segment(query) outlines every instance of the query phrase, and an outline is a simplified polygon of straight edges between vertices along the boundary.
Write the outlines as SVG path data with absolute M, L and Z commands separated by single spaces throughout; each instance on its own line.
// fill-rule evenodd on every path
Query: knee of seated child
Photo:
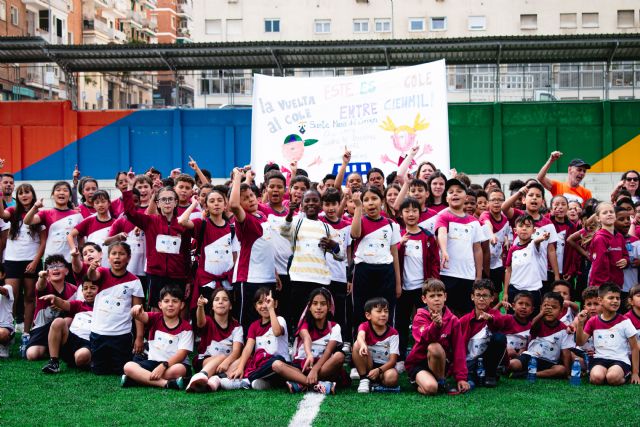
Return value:
M 281 371 L 284 366 L 284 362 L 281 361 L 281 360 L 277 360 L 273 362 L 271 368 L 274 372 L 277 372 Z
M 440 358 L 446 357 L 446 353 L 444 349 L 440 343 L 433 343 L 429 344 L 427 349 L 429 357 L 430 356 Z
M 395 368 L 391 368 L 384 372 L 382 381 L 384 385 L 389 386 L 393 386 L 397 385 L 398 379 L 398 373 L 396 369 Z
M 335 360 L 338 363 L 343 363 L 345 359 L 345 357 L 344 353 L 340 352 L 337 352 L 333 354 L 331 358 Z
M 45 352 L 45 348 L 42 346 L 33 346 L 28 348 L 26 354 L 27 360 L 31 361 L 38 360 L 43 357 Z
M 141 368 L 141 367 L 138 363 L 130 361 L 125 364 L 123 368 L 125 375 L 128 375 L 135 371 L 137 368 Z
M 433 395 L 437 394 L 438 389 L 438 385 L 436 379 L 428 371 L 424 370 L 417 373 L 416 378 L 416 383 L 418 386 L 418 392 L 425 395 Z
M 520 360 L 516 359 L 511 359 L 509 362 L 509 370 L 512 371 L 519 371 L 523 369 L 523 366 Z
M 607 371 L 606 376 L 606 380 L 608 384 L 613 385 L 619 385 L 624 383 L 624 371 L 618 366 L 611 366 Z
M 187 372 L 185 366 L 181 363 L 177 363 L 170 367 L 169 369 L 165 370 L 165 372 L 163 376 L 164 379 L 173 379 L 185 376 Z
M 9 329 L 0 327 L 0 343 L 4 344 L 6 342 L 10 340 L 11 333 Z
M 64 318 L 55 318 L 51 324 L 51 329 L 62 329 L 66 324 L 66 322 Z
M 74 354 L 74 358 L 76 366 L 81 367 L 88 366 L 91 360 L 91 354 L 89 350 L 85 348 L 79 350 Z

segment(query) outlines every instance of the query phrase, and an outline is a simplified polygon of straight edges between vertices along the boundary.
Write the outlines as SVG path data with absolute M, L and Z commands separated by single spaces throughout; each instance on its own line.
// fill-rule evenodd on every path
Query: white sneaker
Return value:
M 396 363 L 396 369 L 398 373 L 399 374 L 400 374 L 404 373 L 406 369 L 405 368 L 405 363 L 404 361 L 400 361 Z
M 344 342 L 342 348 L 342 352 L 346 354 L 347 353 L 349 353 L 349 355 L 352 351 L 352 347 L 351 343 L 347 342 Z
M 360 376 L 356 368 L 352 368 L 350 372 L 350 377 L 352 380 L 356 380 L 360 378 Z
M 0 358 L 6 359 L 9 358 L 9 347 L 5 345 L 0 345 Z
M 15 329 L 15 333 L 17 333 L 22 334 L 24 331 L 24 323 L 22 322 L 17 324 L 16 323 Z
M 207 388 L 207 383 L 209 379 L 208 376 L 201 372 L 193 375 L 189 383 L 186 388 L 186 392 L 204 392 Z
M 266 380 L 262 379 L 257 379 L 251 382 L 251 388 L 255 390 L 266 390 L 272 388 L 271 384 Z
M 209 379 L 207 383 L 208 386 L 211 391 L 217 391 L 220 386 L 221 381 L 219 377 L 215 375 L 210 378 Z
M 370 380 L 366 378 L 360 380 L 357 390 L 358 393 L 369 393 L 370 391 Z
M 248 379 L 237 379 L 221 378 L 220 381 L 220 387 L 224 390 L 229 390 L 248 389 L 251 387 L 250 383 Z

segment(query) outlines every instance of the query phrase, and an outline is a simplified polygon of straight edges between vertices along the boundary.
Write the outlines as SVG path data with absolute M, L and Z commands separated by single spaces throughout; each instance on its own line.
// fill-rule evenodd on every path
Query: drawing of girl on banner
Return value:
M 415 145 L 417 137 L 417 132 L 429 128 L 429 123 L 422 119 L 418 113 L 415 118 L 413 126 L 405 125 L 396 126 L 391 118 L 388 115 L 386 119 L 380 126 L 383 130 L 392 132 L 391 139 L 394 149 L 400 153 L 397 161 L 392 159 L 397 155 L 393 152 L 390 157 L 387 153 L 381 156 L 382 163 L 390 163 L 400 165 L 409 149 Z M 430 154 L 434 148 L 429 144 L 425 144 L 422 148 L 422 152 L 417 154 L 414 158 L 418 158 L 424 155 Z M 408 168 L 410 168 L 416 165 L 415 159 Z

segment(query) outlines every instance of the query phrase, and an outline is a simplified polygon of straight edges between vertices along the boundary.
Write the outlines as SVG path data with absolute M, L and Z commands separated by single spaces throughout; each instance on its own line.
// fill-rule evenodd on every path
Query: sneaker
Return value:
M 257 379 L 251 382 L 251 388 L 255 390 L 266 390 L 271 388 L 271 384 L 266 380 L 262 379 Z
M 405 368 L 405 363 L 404 361 L 400 361 L 396 363 L 396 369 L 398 373 L 399 374 L 400 374 L 404 373 L 406 369 Z
M 0 343 L 0 358 L 6 359 L 9 358 L 9 346 L 7 345 L 1 345 Z
M 314 385 L 313 390 L 318 393 L 328 395 L 335 395 L 336 384 L 335 382 L 327 381 L 321 381 Z
M 134 386 L 136 384 L 135 381 L 130 378 L 125 374 L 124 373 L 121 377 L 121 379 L 120 383 L 121 387 L 126 388 Z
M 207 385 L 210 391 L 217 391 L 220 387 L 221 382 L 220 378 L 216 375 L 215 375 L 208 379 Z
M 297 382 L 291 381 L 287 381 L 286 384 L 288 388 L 290 393 L 293 394 L 299 393 L 305 391 L 305 387 L 301 384 Z
M 347 364 L 351 364 L 352 360 L 352 347 L 351 343 L 345 342 L 342 347 L 342 352 L 344 353 L 345 357 L 345 363 Z
M 496 377 L 491 377 L 487 376 L 485 379 L 485 383 L 484 386 L 488 388 L 495 388 L 497 385 L 497 381 Z
M 42 368 L 42 372 L 45 373 L 52 374 L 59 373 L 60 369 L 59 362 L 51 360 Z
M 23 334 L 21 339 L 20 352 L 22 358 L 26 360 L 26 356 L 27 346 L 30 339 L 30 335 L 28 334 Z
M 207 385 L 209 378 L 205 373 L 199 372 L 192 377 L 189 383 L 186 388 L 186 392 L 190 393 L 195 392 L 201 393 L 209 390 Z
M 220 387 L 224 390 L 230 390 L 247 389 L 252 388 L 248 379 L 237 379 L 221 378 L 220 381 Z
M 180 378 L 168 380 L 165 386 L 166 389 L 180 390 L 184 389 L 184 381 L 182 377 L 178 377 Z
M 352 380 L 356 380 L 360 378 L 360 376 L 356 368 L 352 368 L 349 375 Z
M 15 332 L 18 333 L 22 334 L 24 331 L 24 322 L 19 322 L 21 323 L 16 324 L 15 328 Z
M 360 380 L 357 390 L 358 393 L 369 393 L 370 391 L 370 380 L 366 378 Z

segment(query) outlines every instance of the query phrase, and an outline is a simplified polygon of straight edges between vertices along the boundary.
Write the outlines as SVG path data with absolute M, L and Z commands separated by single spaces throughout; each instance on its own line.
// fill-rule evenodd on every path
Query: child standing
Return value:
M 531 339 L 526 351 L 518 357 L 510 361 L 509 370 L 515 372 L 513 376 L 522 377 L 526 376 L 530 358 L 537 358 L 537 370 L 536 377 L 541 378 L 566 378 L 570 371 L 571 357 L 570 349 L 576 345 L 573 339 L 568 333 L 566 325 L 559 320 L 564 300 L 558 293 L 550 292 L 544 295 L 542 299 L 542 305 L 540 313 L 533 319 L 530 334 Z
M 599 286 L 606 282 L 612 282 L 622 288 L 624 281 L 624 275 L 623 270 L 629 263 L 629 255 L 626 248 L 626 242 L 624 236 L 615 230 L 615 211 L 613 205 L 607 202 L 601 202 L 596 208 L 596 217 L 601 227 L 595 234 L 591 242 L 589 249 L 590 257 L 592 262 L 589 280 L 589 286 Z
M 360 377 L 360 381 L 357 389 L 358 393 L 369 393 L 371 386 L 371 382 L 379 383 L 386 387 L 396 387 L 398 382 L 398 374 L 396 367 L 399 354 L 399 339 L 398 332 L 392 327 L 388 326 L 389 316 L 389 303 L 383 298 L 372 298 L 365 303 L 364 309 L 366 321 L 359 325 L 356 341 L 353 348 L 352 361 Z
M 96 212 L 94 215 L 87 217 L 74 227 L 66 238 L 71 252 L 73 253 L 76 248 L 76 238 L 77 240 L 77 246 L 81 246 L 85 241 L 94 243 L 100 246 L 104 246 L 105 239 L 109 236 L 109 231 L 115 220 L 110 213 L 110 198 L 108 193 L 103 190 L 97 190 L 92 197 L 93 206 Z M 106 251 L 103 251 L 102 267 L 108 266 L 108 257 Z
M 354 264 L 355 262 L 353 285 L 354 324 L 360 324 L 365 318 L 363 307 L 370 298 L 383 297 L 388 301 L 390 312 L 394 312 L 396 299 L 400 297 L 402 290 L 401 285 L 397 243 L 401 240 L 398 225 L 391 220 L 381 216 L 382 194 L 378 188 L 364 188 L 363 194 L 356 193 L 352 195 L 356 208 L 351 228 L 351 235 L 354 240 Z
M 595 355 L 591 365 L 590 376 L 590 383 L 598 385 L 606 384 L 613 385 L 623 385 L 631 373 L 631 383 L 640 385 L 639 368 L 639 356 L 636 335 L 636 330 L 630 319 L 617 313 L 621 302 L 620 295 L 620 289 L 616 283 L 604 283 L 598 290 L 601 314 L 588 319 L 585 312 L 579 313 L 576 334 L 576 341 L 578 345 L 583 345 L 592 335 L 594 339 Z M 631 353 L 631 362 L 628 358 Z
M 625 244 L 629 257 L 629 264 L 623 269 L 624 281 L 622 291 L 622 300 L 626 301 L 630 289 L 638 283 L 638 268 L 640 265 L 640 240 L 629 233 L 631 222 L 631 215 L 625 210 L 621 208 L 615 208 L 616 218 L 614 225 L 615 230 L 624 236 L 626 245 Z
M 503 303 L 512 303 L 516 294 L 522 291 L 527 291 L 532 295 L 534 306 L 534 313 L 537 314 L 541 303 L 541 296 L 542 280 L 539 273 L 539 259 L 544 257 L 541 247 L 542 242 L 549 238 L 549 232 L 546 232 L 532 240 L 534 229 L 534 221 L 532 217 L 526 214 L 516 219 L 515 224 L 515 229 L 518 239 L 509 250 L 505 264 L 506 265 L 503 298 Z
M 410 381 L 416 384 L 418 392 L 425 395 L 434 395 L 439 392 L 446 392 L 446 378 L 451 372 L 457 383 L 455 390 L 459 392 L 465 392 L 469 390 L 470 386 L 467 381 L 467 367 L 465 361 L 465 346 L 459 320 L 445 305 L 447 297 L 445 285 L 440 280 L 432 279 L 425 282 L 422 288 L 422 300 L 426 307 L 418 309 L 413 320 L 412 333 L 415 343 L 406 361 L 406 367 Z
M 36 304 L 32 329 L 25 350 L 25 357 L 29 360 L 38 360 L 43 358 L 47 351 L 49 330 L 54 319 L 61 316 L 62 312 L 58 310 L 54 310 L 46 301 L 39 298 L 48 295 L 54 295 L 65 300 L 70 300 L 76 291 L 77 287 L 69 283 L 65 282 L 65 277 L 68 273 L 65 258 L 61 255 L 50 255 L 45 260 L 45 270 L 40 272 L 38 280 L 36 283 Z
M 136 384 L 172 389 L 184 389 L 183 377 L 190 375 L 191 369 L 188 356 L 193 349 L 193 333 L 189 322 L 181 319 L 180 314 L 184 307 L 184 294 L 180 288 L 165 287 L 160 292 L 160 301 L 159 305 L 161 312 L 145 312 L 142 305 L 137 305 L 131 308 L 131 316 L 138 321 L 147 326 L 149 333 L 148 337 L 149 349 L 148 360 L 127 362 L 124 367 L 124 374 L 121 380 L 121 385 L 125 387 Z
M 197 301 L 196 320 L 197 332 L 201 338 L 197 351 L 198 355 L 194 360 L 194 370 L 199 372 L 194 375 L 186 388 L 186 392 L 216 391 L 220 385 L 220 379 L 217 374 L 223 374 L 229 371 L 232 365 L 241 355 L 243 343 L 243 330 L 239 323 L 231 317 L 231 297 L 230 292 L 224 288 L 216 288 L 211 295 L 213 316 L 205 315 L 205 307 L 209 301 L 201 295 Z
M 293 363 L 302 373 L 303 377 L 297 376 L 303 382 L 288 381 L 289 390 L 293 393 L 304 390 L 308 387 L 312 387 L 316 391 L 326 394 L 335 394 L 336 382 L 339 378 L 344 360 L 344 354 L 339 349 L 342 343 L 341 329 L 339 324 L 329 320 L 330 313 L 333 312 L 331 293 L 323 288 L 317 288 L 310 293 L 305 313 L 298 330 L 298 335 L 294 349 L 294 356 Z
M 91 360 L 90 344 L 89 339 L 91 328 L 93 305 L 95 297 L 98 291 L 98 287 L 90 281 L 85 281 L 82 285 L 83 300 L 73 300 L 67 301 L 52 294 L 39 298 L 50 304 L 50 306 L 67 313 L 73 319 L 69 325 L 66 319 L 61 317 L 54 319 L 51 325 L 48 337 L 48 348 L 50 359 L 47 365 L 42 368 L 42 372 L 55 374 L 60 372 L 59 361 L 59 356 L 70 366 L 75 366 L 79 368 L 88 368 Z
M 94 313 L 91 326 L 90 343 L 92 358 L 91 370 L 96 375 L 113 374 L 122 375 L 125 363 L 131 360 L 132 350 L 136 353 L 141 353 L 144 349 L 143 339 L 144 325 L 136 319 L 135 326 L 135 341 L 132 347 L 132 316 L 130 312 L 133 305 L 138 305 L 144 303 L 142 287 L 138 278 L 126 269 L 131 256 L 131 250 L 125 242 L 117 242 L 110 245 L 108 249 L 110 268 L 98 267 L 94 264 L 83 266 L 83 273 L 100 288 L 94 302 Z
M 402 273 L 402 293 L 399 299 L 395 314 L 396 326 L 399 332 L 400 342 L 400 363 L 404 364 L 409 336 L 409 327 L 414 310 L 423 307 L 422 296 L 422 285 L 430 278 L 440 279 L 440 259 L 437 244 L 432 233 L 418 226 L 420 215 L 420 206 L 418 201 L 412 198 L 408 198 L 400 205 L 399 210 L 406 228 L 401 231 L 402 237 L 398 249 L 400 269 Z
M 457 179 L 451 179 L 446 182 L 446 199 L 449 207 L 439 214 L 435 227 L 441 254 L 441 263 L 440 276 L 447 289 L 448 300 L 447 305 L 455 314 L 466 313 L 472 309 L 469 297 L 473 281 L 481 279 L 483 267 L 483 257 L 481 245 L 485 234 L 482 230 L 479 222 L 475 217 L 464 212 L 463 207 L 467 192 L 466 186 Z
M 504 193 L 498 188 L 493 188 L 489 190 L 488 199 L 488 209 L 480 215 L 479 220 L 481 224 L 491 236 L 489 244 L 490 262 L 489 260 L 490 278 L 496 288 L 499 289 L 503 286 L 505 273 L 505 269 L 503 265 L 503 251 L 509 248 L 509 241 L 511 233 L 511 227 L 507 218 L 501 211 L 501 206 L 505 199 Z
M 566 197 L 562 195 L 559 195 L 552 198 L 551 203 L 551 209 L 549 217 L 553 224 L 557 235 L 556 250 L 557 263 L 559 275 L 567 280 L 571 277 L 567 274 L 568 268 L 565 268 L 565 264 L 568 259 L 565 257 L 566 249 L 566 239 L 576 231 L 576 227 L 568 218 L 568 203 Z

